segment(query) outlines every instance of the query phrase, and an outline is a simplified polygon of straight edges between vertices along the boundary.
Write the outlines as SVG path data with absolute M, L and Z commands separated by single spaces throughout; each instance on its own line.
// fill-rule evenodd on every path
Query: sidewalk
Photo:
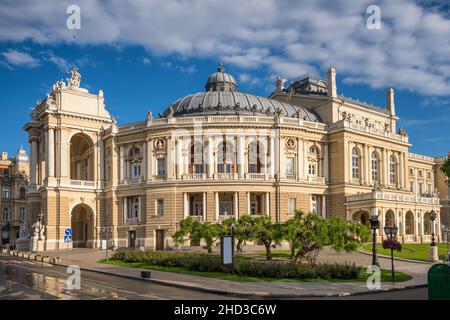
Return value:
M 161 284 L 205 292 L 225 294 L 250 298 L 291 298 L 314 297 L 327 297 L 352 295 L 375 292 L 368 289 L 365 282 L 354 283 L 336 282 L 236 282 L 168 272 L 152 271 L 152 279 L 142 279 L 140 275 L 141 269 L 124 267 L 97 263 L 96 261 L 105 258 L 105 252 L 91 249 L 74 249 L 69 252 L 69 265 L 78 265 L 81 269 L 115 275 L 145 281 L 150 281 Z M 381 283 L 381 291 L 396 290 L 426 286 L 427 281 L 426 272 L 431 265 L 396 261 L 396 270 L 408 273 L 413 276 L 412 280 L 395 284 L 389 283 Z M 361 253 L 339 254 L 327 250 L 320 257 L 321 262 L 348 262 L 366 266 L 370 265 L 371 257 Z M 66 250 L 45 252 L 51 257 L 58 256 L 62 259 L 61 265 L 67 265 Z M 390 259 L 379 258 L 382 268 L 390 269 Z

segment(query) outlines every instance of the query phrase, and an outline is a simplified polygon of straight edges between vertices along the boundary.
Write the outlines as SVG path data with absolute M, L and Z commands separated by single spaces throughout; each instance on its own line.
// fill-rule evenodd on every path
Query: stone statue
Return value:
M 284 89 L 284 84 L 287 80 L 282 78 L 279 76 L 278 75 L 275 82 L 276 92 L 282 92 Z
M 39 219 L 32 225 L 31 229 L 33 233 L 32 235 L 35 239 L 36 237 L 39 239 L 44 240 L 44 225 L 42 224 L 40 219 Z
M 390 126 L 387 122 L 386 124 L 385 122 L 384 127 L 385 132 L 389 132 Z
M 29 239 L 30 237 L 30 232 L 29 228 L 25 223 L 21 223 L 20 225 L 19 234 L 19 238 L 22 239 Z
M 400 127 L 398 131 L 398 135 L 399 134 L 402 136 L 407 136 L 407 135 L 406 131 L 402 128 L 404 127 Z
M 151 111 L 147 111 L 147 121 L 152 121 L 153 117 L 152 112 Z
M 67 79 L 69 89 L 70 88 L 79 88 L 81 80 L 81 75 L 77 72 L 79 68 L 78 67 L 74 67 L 70 72 L 71 74 L 71 78 Z
M 167 117 L 170 118 L 172 118 L 174 113 L 174 110 L 172 106 L 171 105 L 168 109 L 168 113 Z

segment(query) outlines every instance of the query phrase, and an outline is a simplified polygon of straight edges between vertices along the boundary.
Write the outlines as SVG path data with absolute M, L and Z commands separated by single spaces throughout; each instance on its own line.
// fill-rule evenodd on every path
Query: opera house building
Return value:
M 384 236 L 384 225 L 396 225 L 399 229 L 399 238 L 404 242 L 430 242 L 434 230 L 437 241 L 441 240 L 440 225 L 449 223 L 449 194 L 438 164 L 445 159 L 409 153 L 411 143 L 405 130 L 398 128 L 393 89 L 387 89 L 385 107 L 377 107 L 337 94 L 335 68 L 329 68 L 326 79 L 308 75 L 290 82 L 286 88 L 283 78 L 277 78 L 273 92 L 268 98 L 240 92 L 237 81 L 220 64 L 218 70 L 208 77 L 203 89 L 199 83 L 199 92 L 184 96 L 169 105 L 159 116 L 143 110 L 143 121 L 120 125 L 105 108 L 103 92 L 91 93 L 80 86 L 81 76 L 75 68 L 67 81 L 57 81 L 46 98 L 36 104 L 25 127 L 29 137 L 30 185 L 27 191 L 26 225 L 42 228 L 40 241 L 42 250 L 65 249 L 64 234 L 66 228 L 72 227 L 74 247 L 101 247 L 102 240 L 108 239 L 115 247 L 137 247 L 160 250 L 174 246 L 171 237 L 181 220 L 189 216 L 204 221 L 217 222 L 229 217 L 269 215 L 273 221 L 286 221 L 298 209 L 325 217 L 339 216 L 369 225 L 371 215 L 377 215 L 380 223 L 379 241 Z M 435 219 L 429 215 L 433 211 L 438 214 Z

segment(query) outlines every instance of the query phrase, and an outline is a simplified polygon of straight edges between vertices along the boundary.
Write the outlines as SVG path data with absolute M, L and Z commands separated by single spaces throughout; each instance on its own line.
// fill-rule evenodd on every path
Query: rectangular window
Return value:
M 421 183 L 419 183 L 419 195 L 422 195 L 423 193 L 423 184 Z
M 414 182 L 410 182 L 410 191 L 413 192 L 414 192 Z
M 157 175 L 160 176 L 166 176 L 166 162 L 165 158 L 159 158 L 161 159 L 157 159 Z
M 427 172 L 427 178 L 430 179 L 431 179 L 431 172 Z
M 9 213 L 8 208 L 4 208 L 3 210 L 2 219 L 4 221 L 8 221 L 9 219 Z
M 127 219 L 137 219 L 139 218 L 140 208 L 140 200 L 139 196 L 133 196 L 131 197 L 127 197 L 126 200 Z
M 141 174 L 141 166 L 138 164 L 133 164 L 132 169 L 133 178 L 134 177 L 139 177 Z
M 25 220 L 25 209 L 24 207 L 20 207 L 19 210 L 19 220 L 20 222 L 24 222 Z
M 314 164 L 309 164 L 308 167 L 308 174 L 312 176 L 316 176 L 316 165 Z
M 289 198 L 288 201 L 288 213 L 290 214 L 294 214 L 296 209 L 296 198 Z
M 157 210 L 157 215 L 159 216 L 163 216 L 164 214 L 164 200 L 162 199 L 158 199 L 156 200 Z
M 260 215 L 262 212 L 261 203 L 262 205 L 261 199 L 261 195 L 251 195 L 250 204 L 250 211 L 251 215 Z
M 2 198 L 5 199 L 9 199 L 9 188 L 7 187 L 3 187 L 2 190 Z
M 294 159 L 296 158 L 290 157 L 288 158 L 286 158 L 285 165 L 285 174 L 288 175 L 293 175 L 295 174 L 294 165 Z
M 412 168 L 410 168 L 409 171 L 410 176 L 414 176 L 414 169 Z

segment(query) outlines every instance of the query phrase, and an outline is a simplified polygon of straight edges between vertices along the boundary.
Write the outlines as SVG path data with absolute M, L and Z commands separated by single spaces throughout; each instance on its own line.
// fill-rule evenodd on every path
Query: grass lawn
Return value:
M 207 272 L 191 271 L 181 267 L 166 267 L 151 265 L 144 263 L 133 263 L 114 260 L 107 260 L 103 259 L 96 262 L 107 264 L 127 267 L 131 267 L 151 270 L 158 271 L 171 272 L 189 275 L 201 276 L 210 278 L 242 282 L 365 282 L 370 275 L 366 273 L 364 267 L 357 279 L 348 280 L 338 279 L 289 279 L 267 278 L 263 278 L 243 276 L 239 276 L 227 273 L 217 272 Z M 410 280 L 413 277 L 401 272 L 396 272 L 396 281 L 401 282 Z M 382 270 L 381 275 L 381 282 L 391 282 L 391 275 L 389 270 Z
M 402 258 L 406 259 L 419 260 L 426 261 L 429 257 L 430 243 L 426 243 L 424 244 L 403 244 L 400 252 L 394 250 L 394 257 Z M 447 245 L 443 243 L 438 244 L 438 251 L 439 255 L 445 255 L 447 251 Z M 381 244 L 378 244 L 378 253 L 390 256 L 390 250 L 382 248 Z M 364 250 L 372 252 L 372 244 L 367 244 L 363 246 Z

